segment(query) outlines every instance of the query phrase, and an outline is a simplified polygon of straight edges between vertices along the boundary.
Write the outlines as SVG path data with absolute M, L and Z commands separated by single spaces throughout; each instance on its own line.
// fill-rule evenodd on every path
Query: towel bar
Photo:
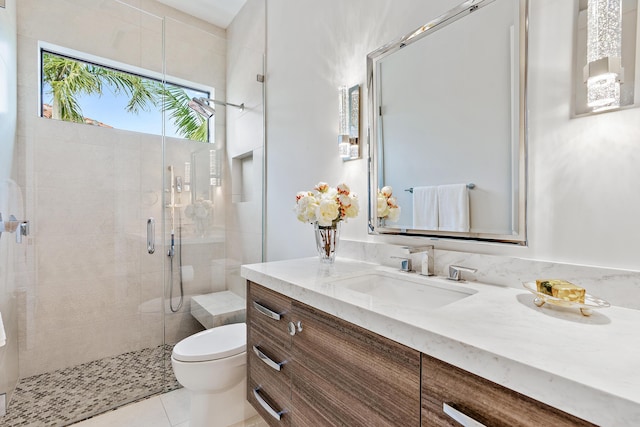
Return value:
M 475 184 L 474 183 L 471 183 L 467 184 L 467 186 L 468 189 L 473 189 L 475 188 Z M 411 193 L 413 193 L 413 187 L 403 190 Z

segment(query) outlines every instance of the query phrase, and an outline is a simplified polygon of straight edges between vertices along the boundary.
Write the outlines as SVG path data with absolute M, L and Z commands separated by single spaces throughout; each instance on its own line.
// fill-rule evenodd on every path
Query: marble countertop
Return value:
M 589 317 L 582 316 L 578 310 L 551 306 L 536 307 L 533 303 L 534 295 L 524 289 L 473 282 L 454 283 L 443 278 L 428 278 L 412 273 L 401 273 L 392 268 L 354 260 L 338 258 L 333 266 L 323 264 L 316 257 L 241 266 L 241 275 L 245 278 L 410 347 L 601 426 L 640 426 L 640 311 L 613 306 L 609 308 L 597 310 Z M 410 278 L 412 282 L 467 289 L 475 293 L 455 302 L 433 309 L 421 309 L 414 299 L 403 306 L 367 304 L 342 292 L 336 292 L 340 280 L 376 271 Z

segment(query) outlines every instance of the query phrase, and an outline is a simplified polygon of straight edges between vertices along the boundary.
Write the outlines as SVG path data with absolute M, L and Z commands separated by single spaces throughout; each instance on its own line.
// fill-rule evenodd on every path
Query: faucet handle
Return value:
M 398 259 L 402 260 L 401 261 L 401 265 L 400 270 L 404 272 L 410 272 L 412 269 L 412 265 L 411 258 L 405 257 L 395 256 L 391 256 L 391 258 Z
M 477 272 L 477 269 L 456 265 L 450 265 L 449 268 L 449 277 L 446 278 L 450 280 L 458 281 L 462 280 L 461 273 L 462 271 L 466 272 L 473 273 Z

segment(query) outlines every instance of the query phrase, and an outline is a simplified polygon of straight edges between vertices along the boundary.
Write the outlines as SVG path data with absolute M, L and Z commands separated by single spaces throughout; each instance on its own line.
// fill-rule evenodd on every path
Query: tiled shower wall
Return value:
M 162 137 L 50 120 L 38 117 L 38 40 L 158 72 L 163 71 L 162 19 L 112 0 L 95 1 L 63 0 L 52 2 L 21 0 L 18 4 L 18 138 L 21 186 L 25 189 L 27 216 L 32 222 L 32 234 L 28 243 L 34 274 L 33 283 L 23 283 L 19 307 L 20 345 L 20 376 L 24 377 L 142 348 L 160 345 L 163 340 L 163 264 L 166 269 L 161 220 L 169 211 L 162 206 L 163 190 Z M 165 17 L 167 74 L 216 88 L 217 97 L 225 94 L 226 31 L 151 1 L 131 0 L 132 5 Z M 224 242 L 210 237 L 207 241 L 193 239 L 183 247 L 183 262 L 194 267 L 194 280 L 185 285 L 186 295 L 224 288 L 223 275 L 211 276 L 224 256 Z M 167 140 L 166 164 L 184 165 L 194 151 L 212 148 L 224 149 L 224 111 L 216 119 L 214 146 Z M 167 315 L 167 343 L 175 342 L 199 328 L 188 312 L 188 298 L 180 313 Z M 146 219 L 152 216 L 158 220 L 156 235 L 159 247 L 153 256 L 146 253 Z M 222 228 L 224 221 L 221 190 L 214 193 L 214 217 L 211 223 L 212 230 Z

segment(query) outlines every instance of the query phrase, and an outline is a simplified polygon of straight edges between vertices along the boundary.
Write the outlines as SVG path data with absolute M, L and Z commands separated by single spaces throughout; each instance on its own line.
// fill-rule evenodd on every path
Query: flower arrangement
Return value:
M 185 215 L 193 220 L 196 235 L 204 237 L 211 222 L 211 218 L 213 215 L 213 202 L 210 200 L 206 200 L 202 198 L 198 198 L 191 204 L 185 207 Z
M 204 198 L 199 198 L 185 208 L 185 215 L 190 218 L 195 219 L 204 219 L 208 217 L 211 213 L 213 209 L 213 205 L 212 201 L 203 199 Z
M 302 222 L 317 223 L 321 227 L 328 227 L 335 226 L 338 222 L 347 218 L 353 218 L 357 216 L 359 212 L 359 206 L 358 197 L 353 193 L 351 193 L 349 187 L 343 183 L 334 188 L 324 182 L 320 182 L 314 187 L 313 191 L 302 191 L 297 193 L 296 198 L 296 212 L 298 220 Z
M 401 210 L 397 204 L 397 200 L 392 194 L 393 189 L 389 186 L 384 186 L 381 190 L 379 189 L 377 193 L 377 217 L 381 219 L 386 219 L 392 222 L 397 222 L 399 218 Z

